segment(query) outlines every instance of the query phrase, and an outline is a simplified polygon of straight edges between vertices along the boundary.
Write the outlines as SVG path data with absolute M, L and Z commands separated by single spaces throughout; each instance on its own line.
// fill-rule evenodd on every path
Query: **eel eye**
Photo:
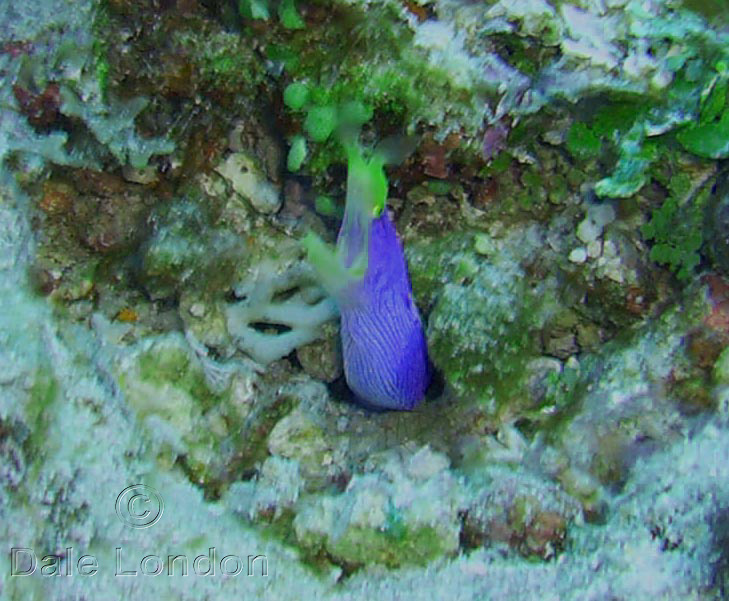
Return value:
M 382 206 L 375 206 L 373 210 L 373 215 L 375 218 L 379 218 L 382 214 L 384 207 Z

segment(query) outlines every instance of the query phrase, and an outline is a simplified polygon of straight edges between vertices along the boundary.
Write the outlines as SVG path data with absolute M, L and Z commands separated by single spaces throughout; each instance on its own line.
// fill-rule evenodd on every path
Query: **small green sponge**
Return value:
M 304 128 L 312 140 L 316 142 L 322 142 L 327 140 L 337 125 L 337 113 L 335 108 L 330 106 L 315 106 L 310 109 L 304 122 Z
M 309 88 L 303 83 L 299 82 L 295 82 L 288 85 L 284 91 L 283 96 L 284 103 L 291 109 L 295 111 L 303 109 L 309 101 Z

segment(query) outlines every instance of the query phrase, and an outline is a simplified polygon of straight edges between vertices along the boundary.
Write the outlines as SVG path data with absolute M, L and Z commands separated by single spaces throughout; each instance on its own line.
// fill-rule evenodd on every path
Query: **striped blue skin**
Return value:
M 349 146 L 348 151 L 348 174 L 346 207 L 335 250 L 331 248 L 311 232 L 304 238 L 303 243 L 323 285 L 337 301 L 341 316 L 341 334 L 345 376 L 349 386 L 363 404 L 380 409 L 411 410 L 423 399 L 430 380 L 426 342 L 419 314 L 413 300 L 407 266 L 395 228 L 385 210 L 387 183 L 383 167 L 387 157 L 377 153 L 367 160 L 363 157 L 358 147 Z
M 370 225 L 368 261 L 363 281 L 349 285 L 346 295 L 340 295 L 341 332 L 345 377 L 350 388 L 365 403 L 378 408 L 401 410 L 412 410 L 424 397 L 430 379 L 426 341 L 418 311 L 413 301 L 407 267 L 396 231 L 387 214 L 384 210 L 381 216 L 372 220 Z

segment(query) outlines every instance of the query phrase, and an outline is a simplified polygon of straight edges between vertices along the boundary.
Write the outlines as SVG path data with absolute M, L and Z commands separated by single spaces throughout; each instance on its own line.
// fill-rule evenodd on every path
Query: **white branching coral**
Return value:
M 286 356 L 297 347 L 309 343 L 321 336 L 321 325 L 338 315 L 335 304 L 314 281 L 309 268 L 303 263 L 294 264 L 285 269 L 274 260 L 268 259 L 257 263 L 249 272 L 251 276 L 235 287 L 236 302 L 229 304 L 225 310 L 228 330 L 238 348 L 260 363 L 266 364 Z

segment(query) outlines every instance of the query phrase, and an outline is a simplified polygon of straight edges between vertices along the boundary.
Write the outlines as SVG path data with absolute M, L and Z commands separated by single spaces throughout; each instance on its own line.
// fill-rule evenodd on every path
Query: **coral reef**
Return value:
M 729 503 L 729 251 L 726 237 L 729 61 L 724 3 L 597 1 L 328 0 L 315 3 L 269 0 L 220 1 L 44 0 L 0 5 L 0 541 L 0 596 L 4 599 L 134 598 L 417 599 L 722 599 L 729 588 L 727 507 Z M 404 242 L 415 301 L 423 317 L 435 377 L 425 401 L 410 413 L 375 412 L 358 405 L 344 382 L 336 307 L 316 281 L 299 242 L 308 230 L 331 242 L 341 220 L 346 178 L 340 136 L 356 130 L 367 148 L 394 134 L 412 134 L 417 148 L 400 165 L 388 167 L 390 216 Z M 158 521 L 136 529 L 128 520 L 146 516 L 157 498 Z M 146 496 L 123 503 L 125 491 L 141 484 Z

